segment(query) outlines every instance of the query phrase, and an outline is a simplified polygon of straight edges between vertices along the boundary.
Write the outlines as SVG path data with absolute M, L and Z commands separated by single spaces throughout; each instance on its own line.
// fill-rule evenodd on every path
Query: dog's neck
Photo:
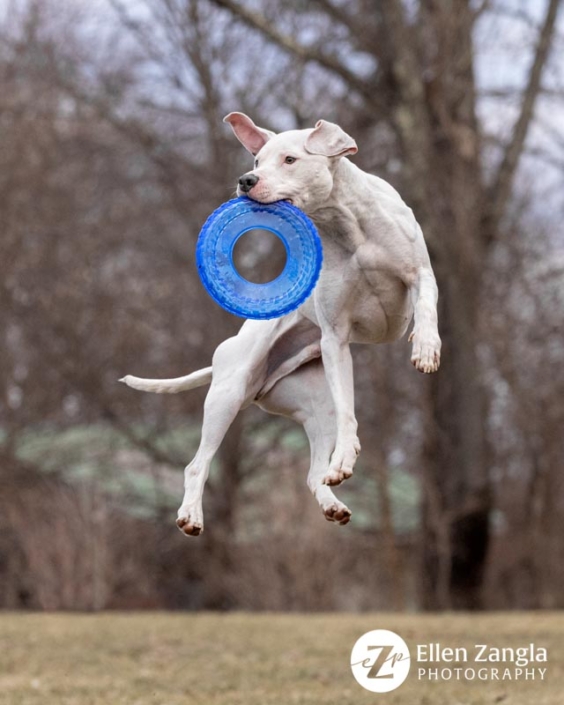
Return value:
M 366 240 L 361 228 L 362 214 L 362 207 L 366 205 L 365 195 L 359 192 L 359 180 L 358 175 L 359 169 L 346 158 L 341 158 L 335 167 L 332 190 L 327 200 L 308 213 L 320 230 L 322 237 L 338 240 L 341 245 L 352 253 Z
M 316 219 L 323 220 L 333 217 L 335 210 L 346 210 L 353 214 L 356 218 L 360 218 L 360 210 L 363 204 L 359 204 L 358 183 L 358 173 L 360 170 L 346 158 L 340 158 L 335 166 L 333 174 L 333 187 L 328 197 L 324 202 L 319 204 L 308 214 Z

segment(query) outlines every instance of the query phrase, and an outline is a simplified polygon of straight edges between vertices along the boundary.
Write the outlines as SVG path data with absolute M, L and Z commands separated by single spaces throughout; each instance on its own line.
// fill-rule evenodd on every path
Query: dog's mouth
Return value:
M 294 198 L 284 197 L 271 198 L 267 195 L 262 197 L 256 195 L 251 192 L 246 193 L 238 195 L 244 195 L 259 203 L 266 205 L 283 201 L 294 205 Z
M 238 197 L 244 196 L 258 203 L 265 205 L 281 202 L 286 202 L 296 206 L 296 202 L 294 197 L 286 196 L 273 196 L 272 192 L 268 189 L 261 189 L 256 186 L 248 191 L 242 191 L 239 186 L 236 191 Z

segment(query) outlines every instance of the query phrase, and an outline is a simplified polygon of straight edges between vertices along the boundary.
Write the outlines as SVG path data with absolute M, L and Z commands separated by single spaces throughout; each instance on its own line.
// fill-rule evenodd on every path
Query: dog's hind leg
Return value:
M 237 413 L 253 401 L 266 378 L 268 354 L 274 336 L 280 325 L 277 321 L 247 321 L 237 336 L 220 343 L 214 354 L 212 366 L 211 385 L 205 401 L 201 440 L 197 453 L 185 470 L 185 491 L 182 504 L 178 512 L 177 525 L 181 531 L 187 535 L 198 536 L 203 530 L 204 525 L 202 505 L 202 496 L 212 460 Z
M 336 422 L 333 401 L 321 360 L 318 358 L 307 363 L 279 381 L 266 395 L 255 403 L 268 412 L 289 417 L 303 425 L 310 444 L 311 462 L 307 480 L 308 486 L 319 504 L 327 520 L 343 524 L 349 523 L 351 512 L 334 494 L 330 487 L 323 483 L 336 442 Z

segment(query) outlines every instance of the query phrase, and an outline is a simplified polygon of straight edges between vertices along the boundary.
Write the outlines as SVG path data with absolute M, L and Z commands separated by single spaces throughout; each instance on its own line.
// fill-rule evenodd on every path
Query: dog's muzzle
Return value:
M 259 177 L 252 173 L 248 173 L 241 176 L 238 181 L 239 187 L 242 192 L 247 193 L 258 183 Z

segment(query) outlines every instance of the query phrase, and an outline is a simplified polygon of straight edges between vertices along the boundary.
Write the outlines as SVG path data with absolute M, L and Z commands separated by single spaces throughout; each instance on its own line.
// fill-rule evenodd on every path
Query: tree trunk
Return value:
M 486 432 L 486 395 L 482 385 L 478 350 L 480 342 L 480 296 L 486 249 L 482 225 L 485 200 L 476 109 L 472 37 L 473 21 L 469 3 L 459 3 L 456 13 L 451 2 L 423 4 L 421 18 L 437 45 L 429 80 L 425 82 L 426 121 L 419 130 L 428 134 L 427 178 L 421 170 L 413 169 L 413 177 L 426 185 L 424 202 L 415 204 L 419 215 L 428 225 L 430 247 L 439 288 L 439 328 L 443 343 L 440 371 L 429 380 L 428 396 L 427 437 L 424 452 L 424 488 L 422 553 L 424 572 L 421 600 L 424 608 L 476 609 L 481 606 L 481 588 L 489 544 L 489 515 L 491 507 Z
M 491 507 L 486 417 L 487 403 L 478 356 L 480 341 L 480 316 L 482 276 L 485 266 L 481 211 L 483 197 L 477 151 L 459 143 L 456 129 L 444 143 L 443 149 L 435 148 L 436 162 L 433 166 L 433 201 L 442 205 L 433 215 L 434 240 L 441 243 L 435 268 L 439 289 L 439 327 L 443 343 L 440 371 L 429 380 L 428 401 L 429 419 L 424 461 L 425 512 L 431 512 L 432 516 L 425 516 L 423 524 L 423 562 L 427 573 L 421 602 L 427 608 L 479 609 L 481 605 L 480 593 L 489 543 L 489 515 Z
M 481 607 L 481 589 L 489 543 L 489 518 L 491 499 L 489 487 L 485 416 L 486 400 L 481 384 L 475 330 L 457 311 L 455 297 L 443 296 L 441 308 L 443 351 L 441 372 L 429 381 L 428 398 L 432 422 L 428 424 L 427 440 L 424 455 L 423 559 L 424 575 L 421 599 L 425 609 L 477 609 Z

